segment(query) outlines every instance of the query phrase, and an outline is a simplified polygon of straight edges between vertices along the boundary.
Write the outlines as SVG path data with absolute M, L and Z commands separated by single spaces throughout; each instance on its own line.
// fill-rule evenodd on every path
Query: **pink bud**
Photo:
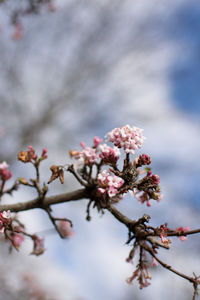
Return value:
M 150 171 L 149 172 L 148 170 L 147 175 L 149 178 L 152 174 L 152 172 Z
M 84 141 L 80 142 L 81 147 L 84 149 L 86 148 L 86 146 L 84 142 L 82 142 Z
M 151 176 L 151 178 L 154 184 L 159 184 L 160 183 L 160 179 L 158 175 L 155 174 Z
M 93 147 L 96 148 L 97 148 L 99 144 L 104 140 L 102 139 L 101 139 L 98 137 L 94 137 L 93 142 Z
M 137 167 L 139 167 L 145 165 L 149 165 L 151 163 L 151 159 L 150 156 L 146 155 L 147 154 L 143 154 L 139 156 L 137 163 Z
M 22 234 L 18 233 L 14 233 L 13 241 L 13 245 L 17 248 L 19 248 L 22 243 L 24 240 L 24 236 Z
M 43 155 L 47 153 L 47 148 L 43 148 L 42 156 Z
M 180 227 L 175 230 L 180 233 L 184 233 L 190 230 L 190 227 L 188 226 L 184 227 Z M 185 236 L 179 236 L 179 239 L 182 241 L 184 241 L 188 238 Z
M 47 152 L 47 148 L 43 148 L 42 155 L 43 160 L 44 159 L 48 158 L 47 154 L 46 154 Z

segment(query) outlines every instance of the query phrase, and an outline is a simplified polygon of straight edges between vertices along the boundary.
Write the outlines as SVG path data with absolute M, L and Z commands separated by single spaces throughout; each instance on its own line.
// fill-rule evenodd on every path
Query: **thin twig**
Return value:
M 124 215 L 112 205 L 110 204 L 111 205 L 107 205 L 106 209 L 119 221 L 127 226 L 128 228 L 136 222 L 130 219 Z
M 70 165 L 67 170 L 74 175 L 74 176 L 80 184 L 86 187 L 88 186 L 87 183 L 84 182 L 77 174 L 74 169 L 74 166 L 72 165 Z
M 168 265 L 155 255 L 155 254 L 152 248 L 150 248 L 147 244 L 143 243 L 140 243 L 140 246 L 144 248 L 147 252 L 149 252 L 150 255 L 155 258 L 157 262 L 165 268 L 179 276 L 193 283 L 193 284 L 197 284 L 197 282 L 195 278 L 188 276 L 176 270 L 170 266 Z
M 58 225 L 56 223 L 57 218 L 54 218 L 51 213 L 49 206 L 48 208 L 45 209 L 45 210 L 47 213 L 51 221 L 59 235 L 62 239 L 64 238 L 59 229 Z

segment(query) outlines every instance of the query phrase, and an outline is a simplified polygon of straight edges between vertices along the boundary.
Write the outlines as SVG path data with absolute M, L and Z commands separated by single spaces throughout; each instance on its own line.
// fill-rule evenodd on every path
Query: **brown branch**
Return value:
M 16 180 L 13 185 L 9 188 L 1 192 L 0 193 L 0 197 L 4 195 L 4 194 L 8 194 L 12 195 L 12 193 L 18 189 L 19 185 L 18 180 Z
M 197 229 L 184 232 L 176 231 L 168 233 L 166 233 L 168 237 L 169 236 L 179 236 L 177 237 L 181 236 L 185 236 L 194 234 L 199 233 L 200 233 L 200 228 Z
M 74 169 L 73 163 L 72 165 L 71 165 L 67 168 L 67 172 L 68 171 L 74 175 L 74 176 L 80 184 L 86 187 L 88 186 L 87 183 L 84 182 L 77 174 Z
M 196 300 L 195 299 L 198 294 L 197 287 L 194 286 L 194 290 L 192 300 Z
M 177 236 L 177 237 L 190 235 L 198 233 L 200 233 L 200 228 L 197 229 L 191 230 L 189 230 L 184 232 L 178 231 L 173 231 L 167 232 L 167 231 L 165 232 L 166 236 L 170 236 L 173 237 Z M 150 232 L 152 233 L 148 233 L 147 236 L 155 236 L 153 237 L 158 236 L 159 238 L 160 234 L 161 233 L 154 232 Z M 154 229 L 153 227 L 152 229 Z M 149 227 L 150 229 L 150 226 Z
M 136 222 L 130 219 L 124 215 L 112 205 L 109 205 L 106 207 L 109 212 L 120 222 L 126 225 L 128 228 Z
M 14 204 L 4 205 L 0 205 L 0 212 L 10 210 L 11 212 L 15 212 L 24 211 L 36 208 L 43 208 L 47 207 L 51 205 L 67 202 L 79 200 L 86 198 L 85 199 L 91 197 L 86 189 L 80 189 L 75 191 L 67 193 L 57 195 L 44 198 L 43 202 L 39 201 L 40 199 L 38 198 L 25 202 L 18 203 Z
M 56 218 L 55 218 L 52 216 L 50 207 L 48 207 L 45 209 L 51 221 L 54 226 L 54 227 L 61 238 L 63 239 L 64 237 L 61 232 L 60 233 L 59 227 L 56 222 Z

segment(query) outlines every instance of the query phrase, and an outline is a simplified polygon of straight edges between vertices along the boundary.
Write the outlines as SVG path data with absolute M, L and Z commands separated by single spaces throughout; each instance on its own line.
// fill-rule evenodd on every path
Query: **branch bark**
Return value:
M 36 198 L 30 201 L 13 204 L 5 205 L 0 205 L 0 212 L 6 211 L 9 210 L 12 212 L 17 212 L 24 211 L 37 208 L 43 208 L 47 207 L 51 205 L 67 202 L 71 201 L 75 201 L 83 199 L 87 199 L 89 198 L 89 194 L 87 190 L 85 189 L 81 189 L 67 193 L 65 193 L 48 197 L 44 197 L 46 198 L 41 202 L 39 198 Z

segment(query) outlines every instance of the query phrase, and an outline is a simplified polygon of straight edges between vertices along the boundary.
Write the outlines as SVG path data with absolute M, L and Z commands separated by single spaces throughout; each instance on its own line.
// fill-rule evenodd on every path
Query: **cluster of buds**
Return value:
M 100 145 L 100 147 L 99 147 L 101 152 L 99 156 L 101 159 L 102 157 L 102 159 L 105 164 L 107 163 L 113 165 L 111 164 L 116 164 L 116 163 L 118 160 L 120 155 L 120 151 L 119 148 L 115 147 L 114 148 L 110 147 L 106 144 L 102 144 L 104 145 Z
M 98 180 L 98 193 L 104 198 L 106 198 L 107 195 L 111 198 L 116 196 L 119 192 L 120 187 L 122 186 L 124 182 L 123 179 L 117 176 L 113 175 L 109 172 L 105 170 L 100 173 L 99 173 L 97 178 Z M 120 198 L 121 200 L 121 197 Z
M 86 147 L 85 143 L 81 142 L 80 144 L 83 149 L 78 151 L 74 150 L 70 150 L 70 156 L 78 160 L 79 164 L 89 165 L 90 166 L 98 163 L 99 159 L 101 158 L 103 163 L 106 164 L 116 164 L 117 160 L 119 159 L 120 153 L 119 149 L 116 147 L 113 148 L 108 146 L 109 145 L 105 144 L 100 145 L 100 144 L 103 140 L 98 137 L 94 137 L 93 142 L 93 147 Z
M 81 141 L 82 150 L 71 150 L 70 155 L 78 161 L 78 165 L 81 166 L 81 175 L 83 179 L 89 182 L 89 184 L 94 184 L 94 180 L 91 180 L 91 176 L 92 172 L 91 169 L 95 164 L 98 170 L 96 178 L 97 179 L 96 183 L 98 194 L 102 199 L 112 198 L 117 195 L 118 199 L 122 199 L 124 194 L 129 190 L 132 191 L 134 196 L 138 199 L 140 203 L 145 203 L 151 207 L 150 198 L 160 202 L 162 198 L 159 185 L 160 179 L 158 175 L 152 173 L 148 167 L 142 171 L 140 167 L 151 164 L 151 159 L 147 154 L 143 154 L 133 160 L 133 163 L 130 163 L 129 155 L 134 154 L 136 149 L 141 148 L 145 138 L 143 135 L 143 130 L 139 128 L 127 125 L 122 127 L 114 129 L 106 134 L 107 142 L 113 143 L 115 147 L 111 147 L 105 143 L 101 144 L 102 140 L 96 136 L 93 140 L 93 147 L 86 147 L 85 143 Z M 124 164 L 123 170 L 120 172 L 117 165 L 120 155 L 120 147 L 124 150 L 126 157 Z M 109 170 L 117 176 L 113 176 L 107 171 L 101 171 L 102 165 L 108 165 L 113 168 Z M 146 176 L 137 182 L 138 177 L 146 172 Z M 88 169 L 86 167 L 90 167 L 90 173 L 86 174 Z M 118 189 L 123 185 L 123 189 Z M 115 183 L 113 185 L 113 179 Z
M 135 127 L 131 127 L 128 125 L 122 127 L 113 129 L 113 130 L 107 133 L 107 141 L 114 143 L 115 146 L 119 148 L 123 148 L 126 153 L 130 153 L 134 154 L 135 150 L 139 148 L 141 148 L 145 138 L 144 137 L 142 132 L 143 130 L 139 128 Z
M 13 223 L 13 220 L 12 220 L 10 211 L 4 211 L 0 213 L 0 233 L 5 234 L 5 236 L 11 243 L 15 248 L 17 251 L 24 240 L 24 236 L 20 232 L 24 230 L 24 227 L 20 226 L 15 226 L 14 223 L 17 220 L 15 219 Z
M 70 153 L 71 157 L 73 157 L 78 160 L 80 164 L 91 165 L 96 164 L 98 162 L 99 156 L 97 152 L 97 148 L 96 147 L 90 148 L 92 147 L 86 147 L 85 143 L 84 142 L 80 142 L 81 146 L 83 149 L 79 151 L 75 151 L 71 150 Z M 98 143 L 95 144 L 98 145 Z
M 33 147 L 32 146 L 28 146 L 28 150 L 26 151 L 22 151 L 18 153 L 18 160 L 19 160 L 25 163 L 31 162 L 35 162 L 37 160 L 37 156 Z
M 147 155 L 147 154 L 143 154 L 141 155 L 137 158 L 134 160 L 134 164 L 136 168 L 146 165 L 147 165 L 151 164 L 151 160 L 150 156 Z
M 92 165 L 98 163 L 99 158 L 101 158 L 105 164 L 116 164 L 120 156 L 120 152 L 119 148 L 123 148 L 126 153 L 130 153 L 134 154 L 135 149 L 141 148 L 145 138 L 142 133 L 142 129 L 135 127 L 131 127 L 127 124 L 126 126 L 118 128 L 113 129 L 112 131 L 107 133 L 107 142 L 111 142 L 114 143 L 114 148 L 110 147 L 106 144 L 99 145 L 102 141 L 102 139 L 95 137 L 93 141 L 93 147 L 86 147 L 85 143 L 81 141 L 81 145 L 83 149 L 79 151 L 73 150 L 70 151 L 70 155 L 76 159 L 81 163 L 88 165 Z
M 25 236 L 29 237 L 33 242 L 33 250 L 31 254 L 33 254 L 37 256 L 41 254 L 45 251 L 44 244 L 44 239 L 40 239 L 37 235 L 33 234 L 34 235 L 27 233 L 25 230 L 25 226 L 16 218 L 18 217 L 11 218 L 11 214 L 10 211 L 4 211 L 0 213 L 0 233 L 4 234 L 6 239 L 10 242 L 10 249 L 12 249 L 12 245 L 18 251 L 21 245 L 24 241 L 25 240 Z
M 162 198 L 162 195 L 160 191 L 160 185 L 159 187 L 160 180 L 159 176 L 156 174 L 152 174 L 152 172 L 150 171 L 148 171 L 146 176 L 141 180 L 137 187 L 137 188 L 134 189 L 133 194 L 140 203 L 146 203 L 149 207 L 151 206 L 150 199 L 153 199 L 159 202 Z
M 24 163 L 29 163 L 29 162 L 34 164 L 37 163 L 38 163 L 43 160 L 48 158 L 47 154 L 47 150 L 45 147 L 42 151 L 42 153 L 40 157 L 38 159 L 38 155 L 37 155 L 35 150 L 32 146 L 28 146 L 28 150 L 26 151 L 20 151 L 18 154 L 18 160 L 22 161 Z
M 140 289 L 141 289 L 150 285 L 149 279 L 150 281 L 151 277 L 151 276 L 149 272 L 147 264 L 146 265 L 143 261 L 142 263 L 138 265 L 136 269 L 133 273 L 129 278 L 127 278 L 126 282 L 129 284 L 131 284 L 134 279 L 137 278 L 137 281 L 138 279 Z
M 8 180 L 12 177 L 12 173 L 11 172 L 8 168 L 9 168 L 8 164 L 4 161 L 5 162 L 0 163 L 0 179 L 4 182 Z

